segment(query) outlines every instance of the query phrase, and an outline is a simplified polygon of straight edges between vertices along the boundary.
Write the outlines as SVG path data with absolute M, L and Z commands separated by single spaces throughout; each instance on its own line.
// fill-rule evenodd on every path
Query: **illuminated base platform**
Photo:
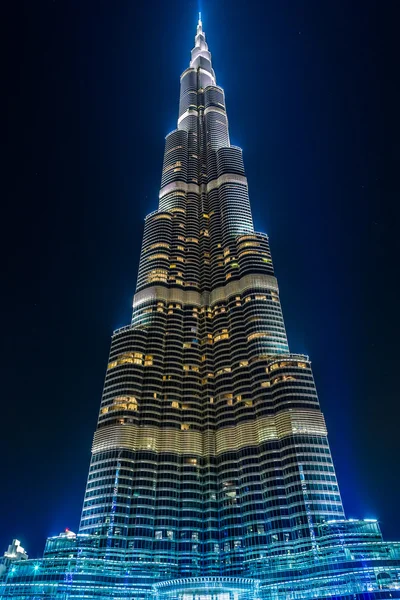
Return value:
M 0 597 L 16 600 L 271 600 L 386 600 L 400 598 L 400 542 L 383 542 L 378 523 L 374 521 L 338 520 L 325 523 L 321 526 L 312 548 L 302 551 L 292 545 L 272 545 L 265 548 L 265 555 L 248 569 L 254 571 L 242 576 L 197 576 L 182 578 L 161 576 L 161 568 L 172 570 L 171 564 L 178 564 L 175 556 L 170 557 L 171 562 L 133 562 L 126 551 L 112 557 L 107 549 L 99 549 L 97 537 L 65 533 L 47 540 L 43 560 L 4 561 L 0 568 Z
M 153 588 L 155 600 L 260 600 L 259 591 L 260 582 L 254 579 L 229 577 L 191 577 L 193 578 L 178 579 L 154 584 Z

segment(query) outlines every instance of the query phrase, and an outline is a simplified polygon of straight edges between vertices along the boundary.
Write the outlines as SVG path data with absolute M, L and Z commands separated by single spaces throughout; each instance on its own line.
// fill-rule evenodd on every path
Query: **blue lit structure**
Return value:
M 241 149 L 230 144 L 224 92 L 217 84 L 200 18 L 190 65 L 182 74 L 178 127 L 167 136 L 158 209 L 146 217 L 141 256 L 131 324 L 114 332 L 78 535 L 67 531 L 47 540 L 43 560 L 8 561 L 1 580 L 1 597 L 17 600 L 39 598 L 69 599 L 244 600 L 400 598 L 400 544 L 384 542 L 376 520 L 346 520 L 309 359 L 289 350 L 267 235 L 254 231 Z

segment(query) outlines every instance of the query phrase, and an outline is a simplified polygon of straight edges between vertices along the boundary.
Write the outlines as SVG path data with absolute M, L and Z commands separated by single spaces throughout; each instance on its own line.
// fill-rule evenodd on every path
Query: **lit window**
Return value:
M 266 332 L 255 332 L 257 333 L 250 334 L 247 338 L 248 341 L 250 341 L 254 339 L 259 338 L 269 337 L 270 335 L 270 333 Z
M 175 401 L 174 401 L 171 403 L 171 407 L 174 408 L 179 409 L 179 402 Z
M 189 430 L 190 426 L 188 425 L 190 424 L 184 423 L 181 424 L 181 429 L 182 431 L 186 431 Z

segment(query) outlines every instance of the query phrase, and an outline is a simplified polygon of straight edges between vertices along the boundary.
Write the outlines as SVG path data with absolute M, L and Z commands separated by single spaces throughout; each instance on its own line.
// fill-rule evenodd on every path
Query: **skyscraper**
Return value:
M 131 324 L 114 332 L 92 452 L 92 456 L 78 535 L 68 532 L 48 540 L 43 561 L 27 560 L 7 571 L 2 597 L 141 598 L 149 597 L 211 600 L 301 598 L 400 598 L 400 545 L 383 542 L 377 522 L 346 520 L 308 356 L 290 353 L 267 236 L 254 230 L 241 148 L 230 145 L 224 90 L 218 86 L 200 17 L 189 67 L 182 74 L 177 128 L 166 139 L 158 209 L 146 217 Z

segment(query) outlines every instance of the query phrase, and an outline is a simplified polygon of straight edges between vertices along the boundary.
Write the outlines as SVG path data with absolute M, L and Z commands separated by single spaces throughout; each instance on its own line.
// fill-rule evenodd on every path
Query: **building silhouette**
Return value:
M 400 598 L 400 555 L 398 543 L 384 543 L 375 520 L 346 520 L 309 358 L 289 349 L 267 234 L 254 231 L 241 148 L 231 145 L 223 88 L 218 87 L 200 17 L 190 64 L 182 74 L 177 128 L 166 139 L 158 209 L 146 217 L 131 324 L 114 332 L 112 341 L 78 535 L 68 531 L 47 541 L 43 560 L 24 560 L 7 569 L 3 578 L 2 598 L 144 598 L 202 600 L 345 598 Z

